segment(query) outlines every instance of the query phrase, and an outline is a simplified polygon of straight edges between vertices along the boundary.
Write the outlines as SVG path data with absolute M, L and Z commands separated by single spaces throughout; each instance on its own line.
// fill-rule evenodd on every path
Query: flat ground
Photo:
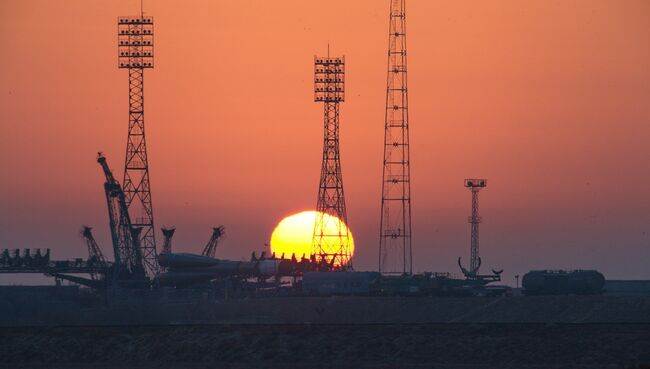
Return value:
M 201 325 L 58 327 L 0 327 L 0 368 L 121 368 L 177 368 L 181 369 L 214 368 L 437 368 L 471 369 L 492 368 L 554 368 L 650 368 L 650 324 L 639 323 L 623 324 L 583 323 L 579 324 L 511 323 L 435 323 L 431 324 L 350 324 Z

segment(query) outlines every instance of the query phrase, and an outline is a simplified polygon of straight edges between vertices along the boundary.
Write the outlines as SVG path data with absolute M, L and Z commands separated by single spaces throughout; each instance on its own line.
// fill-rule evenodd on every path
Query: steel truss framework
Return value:
M 470 223 L 471 232 L 470 251 L 470 266 L 469 270 L 464 269 L 460 263 L 460 257 L 459 260 L 459 265 L 464 274 L 469 277 L 476 277 L 481 264 L 481 259 L 479 255 L 479 225 L 482 221 L 482 218 L 479 214 L 479 191 L 487 186 L 487 179 L 466 179 L 464 182 L 465 187 L 471 191 L 472 195 L 472 212 L 467 221 Z
M 144 265 L 149 276 L 155 276 L 159 270 L 156 247 L 154 222 L 145 134 L 144 113 L 144 69 L 153 67 L 153 17 L 139 15 L 118 17 L 118 66 L 129 70 L 129 120 L 123 186 L 123 190 L 133 226 L 141 229 L 140 236 L 140 245 Z
M 351 268 L 351 237 L 348 226 L 341 168 L 339 144 L 339 103 L 344 101 L 344 85 L 345 63 L 344 57 L 331 57 L 315 57 L 315 102 L 324 102 L 324 133 L 323 156 L 317 204 L 317 214 L 315 222 L 312 243 L 312 254 L 316 256 L 318 262 L 324 262 L 337 268 Z
M 146 273 L 142 260 L 142 255 L 140 245 L 140 234 L 142 229 L 138 227 L 133 227 L 126 203 L 125 195 L 119 183 L 114 177 L 105 158 L 100 152 L 97 161 L 101 166 L 105 176 L 106 181 L 104 186 L 110 225 L 112 242 L 113 243 L 116 269 L 112 276 L 116 279 L 143 279 Z
M 389 38 L 385 119 L 384 151 L 379 252 L 379 271 L 383 273 L 391 273 L 412 274 L 412 247 L 410 166 L 408 103 L 407 68 L 405 0 L 390 0 Z

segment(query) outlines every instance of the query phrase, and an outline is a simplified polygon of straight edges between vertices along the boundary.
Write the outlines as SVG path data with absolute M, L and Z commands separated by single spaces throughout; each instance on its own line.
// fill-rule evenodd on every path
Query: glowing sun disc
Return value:
M 270 244 L 271 252 L 275 252 L 276 256 L 279 257 L 284 253 L 285 257 L 289 259 L 293 253 L 299 259 L 304 255 L 309 259 L 312 249 L 312 239 L 314 230 L 314 226 L 318 212 L 316 211 L 305 211 L 288 216 L 281 220 L 273 231 Z M 331 234 L 337 233 L 336 226 L 337 221 L 327 221 L 327 218 L 336 218 L 325 213 L 327 228 L 332 227 Z M 350 256 L 354 256 L 354 240 L 351 231 L 344 225 L 349 235 L 349 248 Z

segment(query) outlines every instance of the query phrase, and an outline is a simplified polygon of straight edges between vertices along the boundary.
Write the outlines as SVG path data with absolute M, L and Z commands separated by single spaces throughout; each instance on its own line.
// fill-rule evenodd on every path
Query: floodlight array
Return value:
M 153 68 L 154 64 L 153 17 L 147 16 L 123 16 L 118 18 L 118 68 Z
M 340 102 L 344 101 L 345 95 L 344 91 L 345 81 L 345 62 L 344 57 L 315 57 L 314 62 L 314 89 L 316 102 Z

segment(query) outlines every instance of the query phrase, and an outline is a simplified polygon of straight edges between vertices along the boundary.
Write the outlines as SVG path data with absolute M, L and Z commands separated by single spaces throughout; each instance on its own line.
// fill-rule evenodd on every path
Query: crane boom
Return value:
M 88 250 L 88 259 L 87 264 L 93 266 L 98 266 L 102 269 L 108 271 L 108 264 L 92 233 L 92 228 L 88 226 L 83 226 L 81 233 L 85 240 Z M 92 279 L 97 280 L 101 277 L 95 272 L 90 274 Z
M 81 233 L 85 240 L 87 245 L 88 250 L 89 260 L 92 260 L 103 265 L 106 265 L 106 260 L 94 237 L 92 233 L 92 228 L 88 226 L 83 226 Z
M 106 180 L 104 186 L 108 209 L 110 226 L 115 258 L 116 270 L 116 277 L 120 278 L 127 277 L 121 273 L 126 273 L 128 277 L 137 279 L 145 277 L 145 272 L 143 267 L 142 258 L 139 242 L 139 234 L 142 229 L 132 226 L 123 190 L 120 184 L 114 177 L 103 154 L 99 153 L 97 161 L 102 167 Z

